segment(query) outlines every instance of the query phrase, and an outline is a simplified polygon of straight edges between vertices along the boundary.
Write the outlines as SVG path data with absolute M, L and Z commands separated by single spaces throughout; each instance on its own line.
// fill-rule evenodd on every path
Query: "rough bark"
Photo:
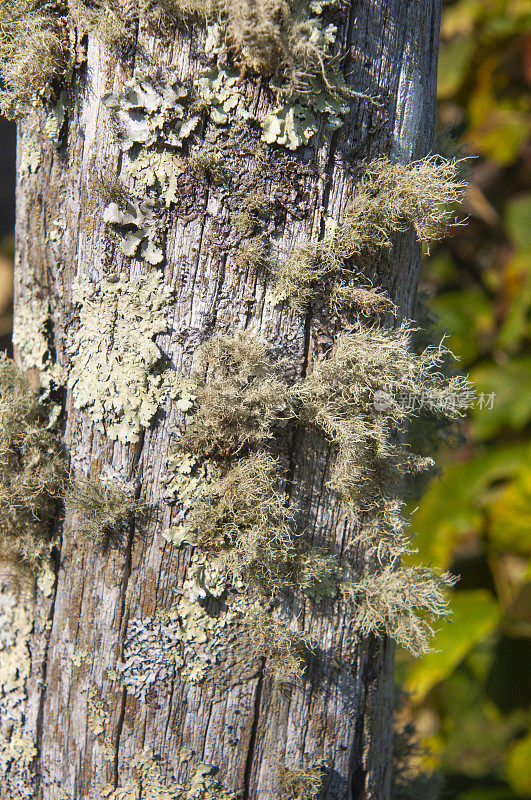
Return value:
M 128 620 L 169 607 L 185 575 L 191 548 L 174 548 L 159 535 L 169 521 L 169 509 L 162 501 L 162 476 L 178 413 L 168 403 L 138 445 L 122 446 L 96 431 L 87 414 L 76 410 L 66 391 L 63 435 L 75 475 L 97 474 L 106 465 L 141 479 L 141 493 L 151 508 L 140 530 L 131 530 L 123 548 L 101 552 L 78 537 L 75 517 L 67 515 L 62 525 L 55 592 L 49 600 L 36 590 L 39 623 L 30 642 L 32 660 L 25 728 L 36 740 L 37 798 L 58 800 L 62 791 L 73 800 L 99 800 L 104 785 L 123 785 L 131 774 L 130 758 L 145 746 L 154 748 L 166 779 L 185 780 L 190 767 L 176 759 L 182 743 L 194 750 L 195 760 L 218 766 L 224 786 L 255 800 L 274 797 L 279 764 L 302 766 L 324 761 L 331 764 L 322 796 L 327 799 L 384 800 L 390 795 L 394 649 L 388 640 L 361 640 L 350 620 L 328 613 L 315 615 L 309 603 L 292 608 L 300 629 L 312 630 L 321 642 L 318 653 L 301 686 L 281 687 L 263 673 L 263 664 L 238 679 L 236 671 L 241 654 L 235 652 L 226 667 L 227 686 L 187 683 L 177 674 L 144 702 L 130 696 L 111 675 L 121 654 Z M 120 255 L 116 238 L 102 219 L 103 207 L 93 188 L 93 176 L 120 174 L 120 150 L 107 112 L 100 103 L 102 94 L 130 77 L 134 66 L 172 65 L 184 78 L 199 69 L 191 42 L 200 33 L 181 31 L 172 42 L 154 38 L 141 26 L 135 48 L 123 58 L 93 37 L 89 38 L 86 64 L 73 80 L 74 105 L 63 147 L 53 150 L 35 117 L 19 126 L 19 150 L 39 148 L 42 160 L 36 173 L 18 173 L 16 301 L 40 294 L 51 298 L 57 359 L 65 361 L 65 336 L 72 321 L 71 287 L 74 277 L 85 273 L 97 281 L 110 272 L 139 275 L 148 265 Z M 407 161 L 428 153 L 433 137 L 439 0 L 356 0 L 348 10 L 342 36 L 351 53 L 346 64 L 352 86 L 384 99 L 382 111 L 362 101 L 353 101 L 346 144 L 338 133 L 291 160 L 289 186 L 281 173 L 268 179 L 271 196 L 284 191 L 288 213 L 277 242 L 281 251 L 319 230 L 324 214 L 337 216 L 353 185 L 344 163 L 392 153 Z M 163 277 L 177 291 L 171 333 L 156 340 L 177 369 L 189 372 L 195 348 L 216 332 L 252 328 L 303 372 L 328 341 L 327 321 L 315 315 L 303 315 L 265 302 L 266 277 L 236 271 L 234 241 L 224 193 L 204 185 L 183 186 L 181 204 L 169 213 Z M 328 450 L 320 438 L 301 432 L 292 443 L 291 499 L 301 504 L 301 521 L 311 539 L 341 554 L 349 547 L 353 529 L 322 485 Z M 410 314 L 418 276 L 419 248 L 412 235 L 404 234 L 375 268 L 375 281 L 388 289 L 404 316 Z M 96 690 L 110 714 L 106 736 L 114 745 L 111 761 L 88 724 L 89 693 Z M 60 240 L 49 235 L 55 220 L 64 213 L 67 225 Z M 241 161 L 242 176 L 255 167 L 250 157 Z M 268 102 L 257 89 L 256 103 Z

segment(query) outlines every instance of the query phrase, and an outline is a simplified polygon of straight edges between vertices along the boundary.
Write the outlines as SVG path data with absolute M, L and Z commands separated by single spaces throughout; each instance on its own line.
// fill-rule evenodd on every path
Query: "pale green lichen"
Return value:
M 79 327 L 71 332 L 68 342 L 68 350 L 71 360 L 68 385 L 72 392 L 75 408 L 86 409 L 99 429 L 111 438 L 125 442 L 137 442 L 142 429 L 149 426 L 167 390 L 161 365 L 162 353 L 153 340 L 156 335 L 167 330 L 167 311 L 172 293 L 158 273 L 128 279 L 122 275 L 106 277 L 97 285 L 84 276 L 74 284 L 73 299 L 79 306 Z
M 122 209 L 116 202 L 109 203 L 104 210 L 103 217 L 104 222 L 114 225 L 121 238 L 120 247 L 123 254 L 130 258 L 138 256 L 152 265 L 160 264 L 163 259 L 163 252 L 159 245 L 161 234 L 160 217 L 153 202 L 148 199 L 141 202 L 135 203 L 127 201 Z
M 96 737 L 100 736 L 104 732 L 110 721 L 110 717 L 107 705 L 99 694 L 94 686 L 89 686 L 88 709 L 88 723 L 89 731 Z
M 32 763 L 37 753 L 35 743 L 24 727 L 27 698 L 25 685 L 31 669 L 31 656 L 28 644 L 34 623 L 32 586 L 19 581 L 18 576 L 11 576 L 5 573 L 5 562 L 0 567 L 0 791 L 0 800 L 28 800 L 34 796 L 35 787 Z
M 184 160 L 170 150 L 166 150 L 159 147 L 153 147 L 149 149 L 142 148 L 137 152 L 126 152 L 123 162 L 125 169 L 135 180 L 135 194 L 140 196 L 151 191 L 153 195 L 161 199 L 167 207 L 176 202 L 179 196 L 178 192 L 179 182 L 185 171 Z
M 222 66 L 212 67 L 201 72 L 196 82 L 196 90 L 201 103 L 208 107 L 210 116 L 213 122 L 218 125 L 223 125 L 236 119 L 245 120 L 251 119 L 252 115 L 248 110 L 244 91 L 240 81 L 238 72 Z
M 396 643 L 417 657 L 429 651 L 429 642 L 435 631 L 430 620 L 448 616 L 449 610 L 447 590 L 453 586 L 458 579 L 448 573 L 438 574 L 425 567 L 412 567 L 397 569 L 393 567 L 387 567 L 378 573 L 368 574 L 359 580 L 342 584 L 343 595 L 354 605 L 355 617 L 363 636 L 373 634 L 379 637 L 390 636 Z
M 25 370 L 34 368 L 42 371 L 46 369 L 50 361 L 51 356 L 48 329 L 50 321 L 50 306 L 48 298 L 39 298 L 35 296 L 23 296 L 18 302 L 15 310 L 13 322 L 13 346 L 18 348 Z
M 151 748 L 145 748 L 132 757 L 130 764 L 133 770 L 134 777 L 123 786 L 116 788 L 112 785 L 106 786 L 102 793 L 103 800 L 139 800 L 140 796 L 144 800 L 237 800 L 238 795 L 223 788 L 217 773 L 217 768 L 201 763 L 196 764 L 192 769 L 189 781 L 184 786 L 174 783 L 168 786 L 163 781 L 157 761 Z M 181 758 L 181 761 L 189 760 Z
M 188 89 L 174 77 L 168 77 L 167 81 L 156 81 L 136 69 L 132 78 L 124 84 L 122 92 L 118 94 L 106 93 L 101 101 L 115 116 L 124 149 L 128 150 L 137 144 L 147 148 L 159 142 L 166 147 L 180 148 L 201 121 L 198 116 L 187 117 Z
M 122 661 L 118 663 L 116 669 L 128 691 L 136 696 L 144 697 L 153 685 L 171 679 L 176 671 L 186 680 L 192 683 L 199 683 L 219 670 L 219 657 L 234 645 L 234 638 L 249 610 L 259 606 L 258 602 L 240 592 L 224 604 L 224 609 L 214 616 L 198 601 L 222 596 L 226 591 L 226 573 L 197 552 L 194 557 L 181 598 L 167 611 L 161 611 L 152 617 L 136 618 L 129 621 Z

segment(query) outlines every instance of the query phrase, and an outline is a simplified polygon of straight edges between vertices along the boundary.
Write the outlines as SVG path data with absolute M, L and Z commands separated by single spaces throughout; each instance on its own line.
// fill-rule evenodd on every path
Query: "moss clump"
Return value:
M 58 96 L 58 88 L 67 71 L 69 58 L 66 28 L 63 17 L 66 13 L 66 4 L 58 0 L 11 0 L 0 5 L 0 109 L 5 116 L 15 117 L 24 112 L 37 98 L 52 99 Z
M 0 515 L 1 527 L 0 540 L 3 557 L 16 557 L 37 568 L 49 551 L 53 522 L 56 518 L 58 502 L 63 494 L 67 472 L 65 460 L 58 442 L 52 432 L 47 429 L 44 411 L 26 379 L 17 369 L 13 361 L 2 354 L 0 358 Z
M 188 526 L 188 539 L 205 551 L 218 554 L 227 571 L 236 578 L 243 578 L 261 588 L 271 589 L 284 583 L 290 579 L 296 554 L 292 531 L 293 511 L 286 507 L 284 494 L 279 483 L 279 462 L 266 452 L 258 452 L 236 460 L 223 477 L 212 483 L 207 497 L 195 505 Z
M 133 497 L 131 493 L 126 491 L 118 485 L 104 484 L 98 479 L 89 479 L 73 485 L 67 494 L 65 500 L 66 507 L 77 513 L 78 517 L 79 528 L 83 534 L 93 537 L 99 537 L 105 541 L 116 535 L 130 522 L 133 515 L 141 509 L 141 503 Z
M 313 800 L 321 791 L 324 775 L 324 771 L 322 767 L 287 767 L 283 766 L 280 770 L 279 779 L 279 788 L 280 796 L 289 800 Z
M 275 428 L 285 424 L 292 415 L 289 386 L 279 375 L 279 371 L 269 357 L 266 346 L 255 338 L 245 333 L 240 333 L 233 337 L 225 335 L 216 337 L 201 348 L 200 356 L 208 367 L 208 378 L 200 383 L 196 395 L 197 411 L 180 441 L 179 445 L 182 450 L 220 459 L 225 459 L 265 444 L 271 439 Z
M 288 683 L 299 681 L 304 673 L 304 659 L 315 642 L 310 635 L 292 631 L 287 625 L 273 618 L 271 614 L 262 608 L 254 608 L 247 613 L 244 618 L 244 624 L 249 637 L 249 644 L 253 658 L 266 658 L 266 671 L 279 681 Z
M 440 238 L 453 216 L 449 207 L 462 199 L 466 184 L 458 179 L 459 163 L 439 156 L 431 156 L 409 164 L 393 163 L 383 158 L 370 162 L 366 167 L 353 196 L 348 202 L 339 221 L 330 225 L 327 235 L 322 241 L 302 243 L 295 247 L 290 257 L 277 265 L 273 295 L 280 300 L 288 299 L 293 308 L 303 309 L 318 292 L 320 283 L 331 281 L 335 284 L 333 302 L 337 302 L 353 278 L 353 260 L 391 246 L 393 233 L 406 231 L 412 227 L 420 240 L 432 240 Z M 350 291 L 350 302 L 367 308 L 368 296 L 356 293 L 353 286 Z M 383 301 L 381 293 L 375 291 L 369 305 Z
M 342 588 L 343 594 L 354 603 L 356 616 L 362 635 L 374 634 L 379 637 L 388 636 L 415 656 L 419 656 L 429 651 L 429 642 L 434 630 L 428 619 L 440 618 L 448 615 L 448 601 L 445 591 L 454 585 L 457 579 L 448 573 L 438 575 L 431 570 L 423 567 L 412 567 L 403 569 L 385 568 L 381 573 L 369 574 L 360 580 L 344 584 Z

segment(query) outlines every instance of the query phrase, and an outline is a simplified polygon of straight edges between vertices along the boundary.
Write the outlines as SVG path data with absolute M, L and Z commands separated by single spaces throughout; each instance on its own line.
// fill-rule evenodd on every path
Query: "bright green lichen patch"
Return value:
M 153 340 L 156 335 L 167 330 L 166 314 L 172 293 L 158 273 L 129 279 L 122 275 L 104 278 L 98 285 L 84 277 L 77 280 L 74 286 L 73 299 L 79 306 L 79 327 L 71 333 L 68 343 L 71 365 L 68 381 L 76 408 L 86 408 L 99 429 L 111 438 L 125 443 L 138 441 L 140 431 L 149 425 L 167 390 L 161 366 L 162 353 Z

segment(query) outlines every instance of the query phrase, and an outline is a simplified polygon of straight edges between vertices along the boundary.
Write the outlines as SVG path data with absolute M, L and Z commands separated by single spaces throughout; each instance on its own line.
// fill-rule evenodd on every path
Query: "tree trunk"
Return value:
M 316 614 L 309 602 L 293 601 L 290 612 L 298 630 L 313 631 L 319 642 L 318 654 L 300 685 L 282 686 L 269 677 L 262 663 L 242 671 L 243 655 L 235 645 L 221 680 L 190 683 L 176 670 L 171 679 L 156 683 L 145 699 L 131 696 L 116 673 L 130 621 L 169 608 L 185 578 L 191 547 L 175 548 L 160 535 L 170 522 L 170 507 L 163 502 L 165 463 L 181 416 L 169 400 L 137 444 L 120 444 L 97 430 L 87 411 L 76 410 L 70 389 L 65 392 L 63 438 L 77 479 L 111 468 L 138 485 L 149 509 L 121 548 L 102 551 L 79 536 L 77 516 L 67 510 L 62 526 L 55 587 L 50 598 L 35 588 L 35 628 L 28 642 L 32 662 L 25 688 L 25 730 L 35 743 L 33 795 L 40 800 L 97 800 L 131 780 L 133 756 L 145 748 L 153 748 L 165 784 L 185 784 L 197 762 L 217 767 L 223 788 L 256 800 L 278 796 L 278 768 L 328 765 L 322 796 L 328 800 L 388 799 L 392 770 L 393 646 L 388 640 L 362 639 L 351 621 L 335 613 Z M 54 346 L 59 365 L 67 363 L 66 338 L 73 323 L 72 284 L 76 276 L 87 275 L 97 283 L 112 272 L 135 276 L 154 269 L 140 259 L 125 257 L 118 248 L 115 234 L 103 220 L 104 205 L 94 186 L 94 177 L 123 175 L 120 146 L 101 95 L 124 84 L 136 66 L 149 75 L 158 67 L 171 67 L 183 78 L 197 74 L 201 65 L 191 45 L 203 36 L 200 27 L 178 32 L 173 40 L 157 37 L 140 25 L 134 48 L 120 58 L 115 49 L 89 36 L 86 63 L 73 77 L 73 101 L 63 145 L 54 150 L 36 116 L 20 125 L 18 145 L 16 304 L 44 297 L 50 298 Z M 268 174 L 250 152 L 242 152 L 231 186 L 260 180 L 282 215 L 275 245 L 281 253 L 319 233 L 326 214 L 336 218 L 353 188 L 350 165 L 382 154 L 408 161 L 424 156 L 433 139 L 439 9 L 439 0 L 356 0 L 346 9 L 341 38 L 349 55 L 344 68 L 352 87 L 384 100 L 381 108 L 354 97 L 346 135 L 320 133 L 317 144 L 293 155 L 274 154 Z M 189 375 L 195 348 L 216 333 L 253 329 L 302 374 L 329 341 L 328 321 L 318 314 L 303 314 L 266 301 L 267 277 L 237 268 L 238 237 L 229 215 L 231 198 L 227 188 L 183 179 L 175 207 L 168 212 L 164 249 L 164 282 L 176 291 L 170 331 L 155 340 L 177 369 Z M 341 555 L 350 544 L 354 528 L 324 487 L 328 447 L 317 435 L 300 432 L 292 444 L 291 500 L 301 507 L 299 522 L 310 539 Z M 418 277 L 419 247 L 412 233 L 398 235 L 392 250 L 376 263 L 374 281 L 387 289 L 404 317 L 410 315 Z M 28 169 L 28 153 L 40 154 L 36 168 Z M 257 84 L 255 101 L 261 108 L 267 101 Z M 191 760 L 180 760 L 183 745 L 193 752 Z

